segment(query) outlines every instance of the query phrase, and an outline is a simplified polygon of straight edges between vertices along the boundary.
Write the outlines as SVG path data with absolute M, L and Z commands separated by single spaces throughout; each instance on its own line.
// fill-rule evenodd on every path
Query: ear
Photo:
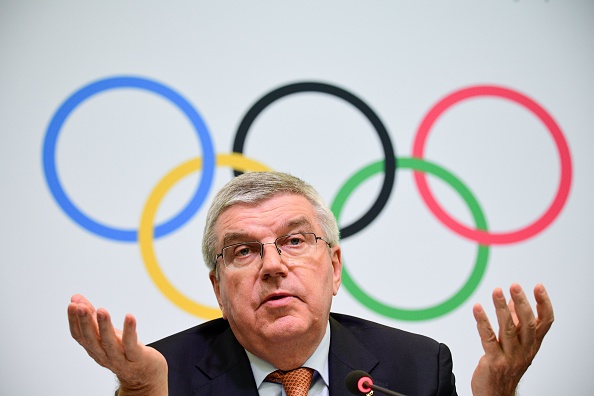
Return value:
M 209 273 L 209 278 L 211 282 L 219 307 L 222 313 L 223 319 L 227 319 L 226 318 L 225 310 L 223 309 L 223 305 L 221 302 L 220 283 L 220 279 L 217 279 L 217 274 L 215 270 L 211 270 Z M 219 276 L 220 278 L 220 273 Z
M 341 283 L 342 261 L 341 253 L 341 249 L 339 245 L 332 247 L 331 250 L 331 264 L 333 268 L 333 295 L 336 296 L 340 287 Z

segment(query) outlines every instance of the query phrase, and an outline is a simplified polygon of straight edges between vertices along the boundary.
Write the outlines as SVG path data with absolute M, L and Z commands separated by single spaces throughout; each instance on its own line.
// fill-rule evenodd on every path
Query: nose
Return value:
M 277 247 L 274 242 L 268 243 L 262 243 L 262 256 L 261 277 L 264 278 L 280 276 L 285 277 L 288 273 L 288 268 L 283 259 L 281 252 Z M 269 249 L 265 252 L 266 245 L 272 245 L 273 250 Z

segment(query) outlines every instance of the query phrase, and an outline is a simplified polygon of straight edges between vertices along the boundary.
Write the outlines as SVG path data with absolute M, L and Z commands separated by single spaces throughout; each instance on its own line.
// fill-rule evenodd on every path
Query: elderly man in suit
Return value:
M 197 326 L 146 346 L 137 341 L 135 318 L 131 315 L 126 315 L 123 331 L 114 329 L 108 312 L 103 309 L 96 310 L 83 296 L 75 295 L 67 308 L 71 334 L 99 364 L 113 371 L 121 382 L 117 395 L 289 395 L 346 395 L 345 378 L 350 371 L 357 369 L 369 372 L 377 384 L 408 395 L 456 395 L 450 350 L 446 346 L 428 338 L 353 317 L 330 312 L 332 300 L 340 288 L 342 263 L 338 227 L 333 214 L 316 191 L 302 180 L 281 172 L 246 173 L 233 179 L 217 194 L 208 213 L 203 240 L 203 256 L 210 270 L 210 278 L 223 317 Z M 477 304 L 473 310 L 485 354 L 480 360 L 472 379 L 472 390 L 475 395 L 513 395 L 521 377 L 532 361 L 553 321 L 553 309 L 544 287 L 538 284 L 535 289 L 538 317 L 533 312 L 521 287 L 514 284 L 510 289 L 512 299 L 508 305 L 501 290 L 497 289 L 492 293 L 500 329 L 498 337 L 481 306 Z

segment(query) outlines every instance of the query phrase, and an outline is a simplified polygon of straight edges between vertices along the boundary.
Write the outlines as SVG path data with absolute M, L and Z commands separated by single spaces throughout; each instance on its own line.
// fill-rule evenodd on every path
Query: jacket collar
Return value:
M 196 364 L 196 368 L 202 372 L 207 379 L 201 384 L 197 384 L 194 394 L 196 396 L 217 394 L 226 395 L 235 395 L 258 396 L 258 393 L 248 359 L 244 349 L 239 343 L 229 327 L 214 340 L 208 354 L 200 358 Z
M 373 370 L 379 363 L 378 358 L 361 343 L 353 334 L 353 333 L 339 323 L 336 319 L 330 316 L 331 337 L 329 359 L 330 385 L 330 395 L 344 395 L 349 393 L 345 386 L 345 378 L 352 370 L 362 370 L 371 374 Z
M 196 368 L 202 372 L 206 379 L 195 388 L 195 396 L 210 395 L 212 394 L 258 396 L 258 392 L 254 380 L 250 364 L 244 349 L 239 343 L 233 334 L 230 328 L 226 328 L 213 342 L 208 354 L 197 361 Z M 352 333 L 331 316 L 330 321 L 331 336 L 329 357 L 330 395 L 341 395 L 348 394 L 344 384 L 346 376 L 353 370 L 361 370 L 371 373 L 379 363 L 377 357 L 364 346 Z

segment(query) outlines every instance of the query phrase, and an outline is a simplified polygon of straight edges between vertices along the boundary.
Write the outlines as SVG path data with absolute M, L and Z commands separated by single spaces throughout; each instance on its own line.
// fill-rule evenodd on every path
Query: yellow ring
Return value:
M 222 316 L 219 309 L 206 306 L 194 301 L 183 294 L 170 282 L 162 271 L 157 260 L 154 249 L 154 222 L 158 207 L 168 191 L 182 178 L 201 169 L 202 161 L 200 157 L 185 162 L 175 168 L 162 178 L 151 193 L 143 209 L 138 234 L 138 241 L 145 266 L 151 278 L 161 292 L 172 302 L 180 308 L 189 313 L 204 319 L 212 319 Z M 216 158 L 216 166 L 228 166 L 240 171 L 267 171 L 271 169 L 261 163 L 237 153 L 218 154 Z

